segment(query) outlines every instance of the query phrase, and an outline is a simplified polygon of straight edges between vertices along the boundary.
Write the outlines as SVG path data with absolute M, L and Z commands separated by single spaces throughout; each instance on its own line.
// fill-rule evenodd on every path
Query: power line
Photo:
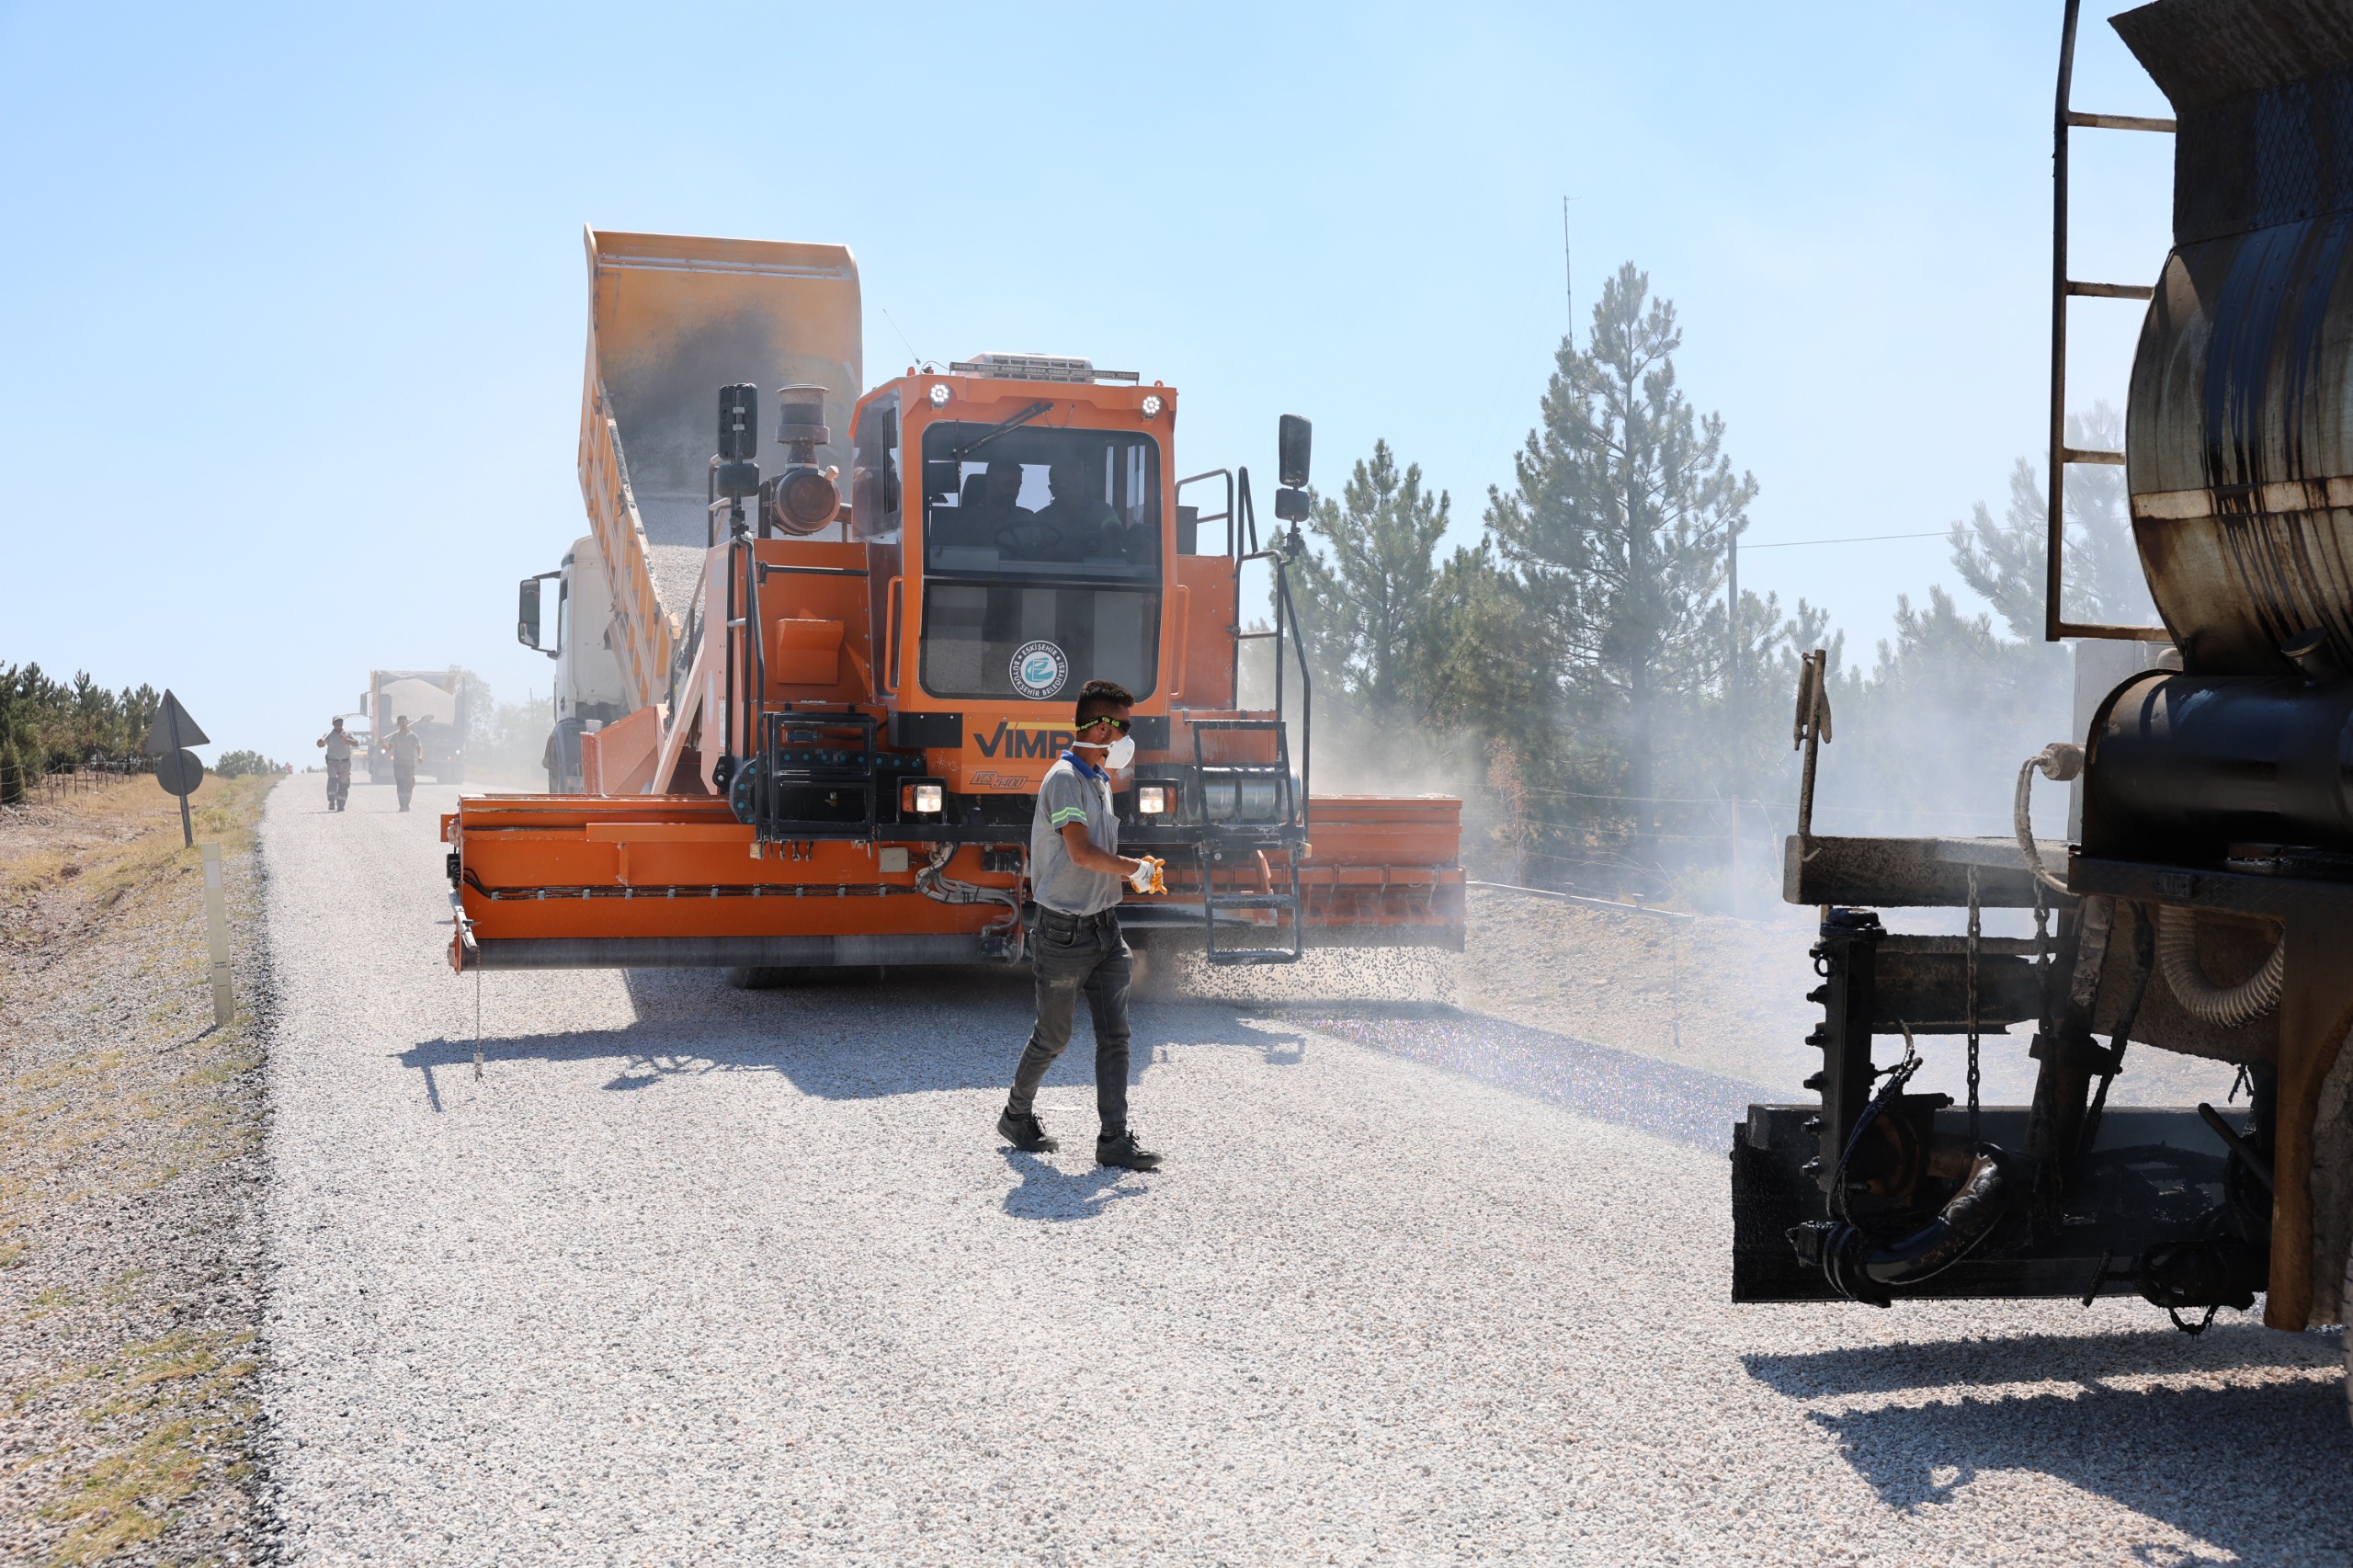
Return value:
M 1748 544 L 1745 548 L 1751 551 L 1755 550 L 1890 540 L 1949 537 L 1949 529 L 1926 532 L 1868 536 Z

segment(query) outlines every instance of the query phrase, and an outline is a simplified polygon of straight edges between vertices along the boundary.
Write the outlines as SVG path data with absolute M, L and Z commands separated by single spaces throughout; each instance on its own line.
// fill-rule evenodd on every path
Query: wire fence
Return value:
M 153 771 L 154 761 L 147 757 L 118 760 L 101 759 L 36 772 L 12 761 L 0 761 L 0 806 L 19 807 L 56 803 L 81 796 L 95 794 Z

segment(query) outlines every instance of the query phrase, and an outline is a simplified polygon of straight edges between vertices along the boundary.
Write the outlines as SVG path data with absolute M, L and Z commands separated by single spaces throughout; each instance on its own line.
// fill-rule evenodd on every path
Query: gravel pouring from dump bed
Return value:
M 1446 1042 L 1451 1070 L 1231 1003 L 1148 1001 L 1136 1008 L 1139 1126 L 1171 1162 L 1149 1177 L 1091 1166 L 1084 1040 L 1051 1079 L 1041 1111 L 1072 1151 L 1040 1159 L 1006 1151 L 989 1131 L 1028 1016 L 1018 977 L 894 974 L 888 984 L 735 994 L 699 972 L 492 974 L 481 982 L 485 1077 L 472 1077 L 474 983 L 449 974 L 434 787 L 406 818 L 366 789 L 337 816 L 302 778 L 275 794 L 266 835 L 281 1009 L 272 1093 L 268 1410 L 285 1546 L 296 1562 L 1335 1562 L 1522 1560 L 1626 1562 L 2353 1561 L 2336 1342 L 2230 1325 L 2190 1342 L 2132 1304 L 1739 1311 L 1727 1306 L 1724 1155 L 1619 1123 L 1655 1108 L 1590 1101 L 1578 1112 L 1482 1079 L 1475 1038 Z

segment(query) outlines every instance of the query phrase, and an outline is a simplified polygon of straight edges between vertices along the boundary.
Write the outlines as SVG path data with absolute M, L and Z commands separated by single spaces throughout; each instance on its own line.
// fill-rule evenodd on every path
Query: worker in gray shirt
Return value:
M 392 762 L 400 812 L 409 812 L 423 749 L 421 737 L 412 730 L 407 716 L 399 716 L 395 732 L 386 739 L 385 749 Z
M 1084 992 L 1090 1007 L 1097 1043 L 1096 1075 L 1100 1130 L 1097 1143 L 1097 1164 L 1149 1171 L 1161 1165 L 1161 1156 L 1141 1147 L 1128 1123 L 1129 1025 L 1126 1009 L 1133 963 L 1115 914 L 1127 886 L 1159 892 L 1159 860 L 1120 857 L 1108 774 L 1129 765 L 1135 747 L 1128 733 L 1133 697 L 1114 682 L 1092 679 L 1081 690 L 1075 711 L 1075 739 L 1042 780 L 1032 828 L 1029 869 L 1039 915 L 1030 937 L 1037 1017 L 996 1129 L 1016 1148 L 1034 1153 L 1058 1150 L 1033 1110 L 1043 1076 L 1069 1044 L 1077 998 Z
M 357 742 L 344 728 L 342 717 L 332 719 L 330 731 L 315 744 L 325 752 L 328 806 L 330 812 L 347 810 L 351 780 L 351 763 Z

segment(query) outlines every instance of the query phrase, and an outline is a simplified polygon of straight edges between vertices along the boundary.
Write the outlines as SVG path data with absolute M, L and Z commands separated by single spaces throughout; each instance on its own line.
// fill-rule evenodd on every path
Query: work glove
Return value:
M 1127 878 L 1130 886 L 1140 894 L 1165 893 L 1166 890 L 1164 878 L 1165 861 L 1157 858 L 1146 856 L 1140 857 L 1137 869 Z

